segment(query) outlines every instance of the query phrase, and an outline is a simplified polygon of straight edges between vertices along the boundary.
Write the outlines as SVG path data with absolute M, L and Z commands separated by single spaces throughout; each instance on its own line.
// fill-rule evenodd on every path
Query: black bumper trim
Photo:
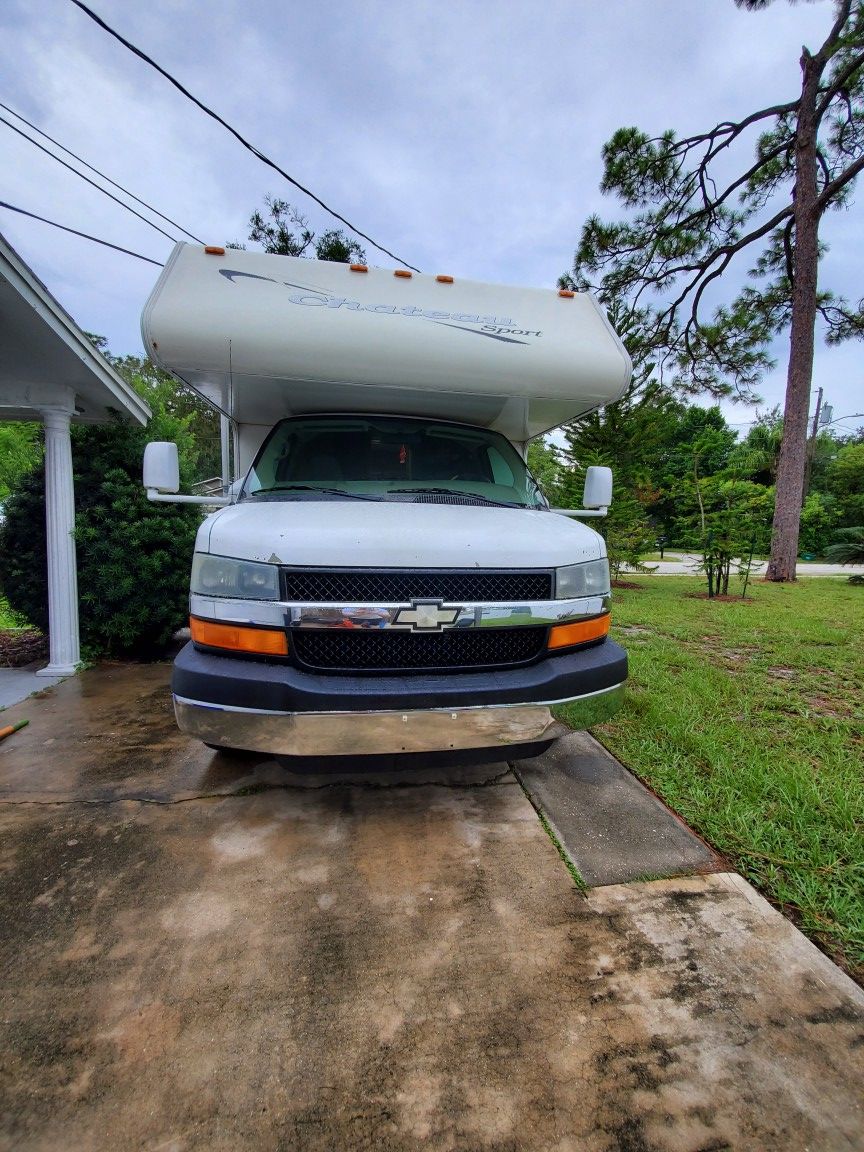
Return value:
M 627 678 L 627 654 L 619 645 L 610 640 L 589 648 L 552 656 L 530 666 L 499 671 L 370 676 L 330 675 L 308 672 L 289 665 L 268 663 L 198 651 L 190 641 L 175 659 L 172 680 L 172 693 L 190 700 L 238 708 L 262 709 L 285 712 L 353 712 L 470 707 L 507 704 L 540 703 L 574 698 L 618 685 Z

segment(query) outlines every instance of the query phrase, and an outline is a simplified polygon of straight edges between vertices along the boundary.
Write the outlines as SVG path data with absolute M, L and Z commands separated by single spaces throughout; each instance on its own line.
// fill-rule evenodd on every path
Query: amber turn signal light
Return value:
M 193 642 L 203 645 L 242 652 L 269 655 L 288 655 L 287 638 L 283 631 L 248 627 L 221 623 L 190 617 L 190 629 Z
M 554 649 L 572 646 L 603 638 L 608 634 L 610 625 L 610 613 L 588 620 L 555 626 L 550 629 L 547 648 Z

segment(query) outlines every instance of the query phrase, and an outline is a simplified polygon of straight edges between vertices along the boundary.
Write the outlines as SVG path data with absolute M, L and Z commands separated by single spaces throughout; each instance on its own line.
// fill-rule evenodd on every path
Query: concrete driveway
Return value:
M 537 1150 L 617 1152 L 864 1148 L 864 995 L 739 878 L 725 872 L 579 889 L 507 764 L 459 772 L 300 779 L 271 762 L 230 762 L 183 738 L 173 726 L 165 665 L 94 669 L 4 713 L 4 720 L 28 717 L 31 725 L 0 745 L 2 985 L 0 1148 L 12 1150 L 368 1149 Z M 576 788 L 610 794 L 585 744 Z M 575 827 L 552 789 L 537 803 L 557 828 Z

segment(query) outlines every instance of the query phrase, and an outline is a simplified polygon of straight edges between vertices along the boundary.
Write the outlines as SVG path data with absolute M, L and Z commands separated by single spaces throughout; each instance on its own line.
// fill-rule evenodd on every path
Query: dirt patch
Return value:
M 33 662 L 48 659 L 48 637 L 32 627 L 22 629 L 0 630 L 0 667 L 23 667 Z
M 804 696 L 804 702 L 809 710 L 819 715 L 832 719 L 842 719 L 850 717 L 850 711 L 848 703 L 822 695 L 817 694 Z
M 733 663 L 742 663 L 753 659 L 756 650 L 739 649 L 724 649 L 720 651 L 720 655 L 725 659 Z

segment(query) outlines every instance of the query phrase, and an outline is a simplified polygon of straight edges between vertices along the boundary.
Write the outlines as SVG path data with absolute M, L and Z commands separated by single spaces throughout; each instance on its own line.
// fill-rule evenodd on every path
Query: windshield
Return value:
M 284 499 L 365 499 L 460 503 L 487 503 L 546 508 L 545 502 L 517 450 L 500 434 L 467 426 L 396 417 L 318 416 L 287 419 L 277 424 L 262 447 L 244 484 L 241 498 Z

